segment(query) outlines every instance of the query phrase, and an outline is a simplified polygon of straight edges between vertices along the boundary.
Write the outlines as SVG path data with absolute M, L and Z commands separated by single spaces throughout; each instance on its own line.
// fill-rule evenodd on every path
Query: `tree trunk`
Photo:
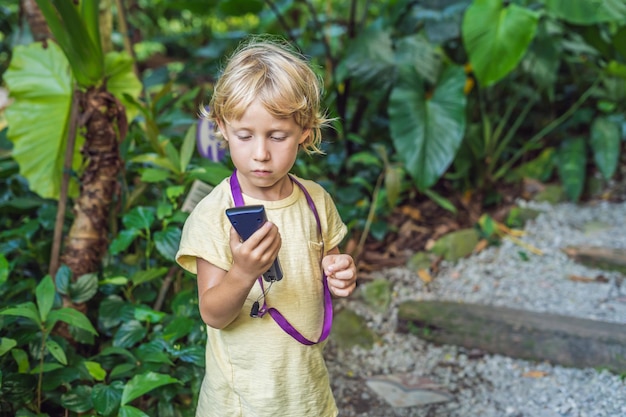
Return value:
M 52 35 L 45 19 L 35 0 L 20 0 L 20 12 L 25 17 L 35 41 L 41 41 L 45 43 L 47 39 L 51 39 Z
M 124 108 L 114 96 L 103 86 L 88 89 L 80 98 L 81 114 L 81 125 L 85 127 L 86 140 L 81 151 L 85 164 L 85 169 L 80 178 L 80 194 L 73 207 L 75 217 L 68 236 L 62 260 L 71 270 L 75 279 L 84 274 L 99 270 L 102 258 L 106 252 L 108 244 L 108 228 L 110 208 L 118 189 L 118 176 L 123 166 L 119 152 L 119 141 L 126 136 L 127 124 Z
M 579 367 L 602 367 L 618 373 L 623 372 L 626 367 L 626 325 L 619 323 L 612 323 L 552 314 L 527 311 L 502 307 L 434 301 L 406 301 L 399 306 L 398 319 L 400 331 L 411 331 L 423 339 L 438 344 L 449 344 L 479 349 L 492 353 L 530 360 L 545 360 L 566 366 Z
M 562 249 L 563 252 L 575 261 L 587 266 L 608 271 L 617 271 L 626 275 L 626 249 L 581 245 L 583 246 L 568 246 Z

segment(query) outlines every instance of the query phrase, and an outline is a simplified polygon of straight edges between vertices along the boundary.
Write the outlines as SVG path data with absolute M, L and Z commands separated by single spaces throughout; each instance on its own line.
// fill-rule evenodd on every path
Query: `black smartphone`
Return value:
M 226 215 L 242 240 L 246 240 L 267 221 L 265 210 L 263 205 L 250 205 L 246 206 L 235 207 L 226 209 Z M 278 281 L 283 278 L 283 272 L 277 257 L 268 271 L 262 274 L 264 280 L 269 282 Z

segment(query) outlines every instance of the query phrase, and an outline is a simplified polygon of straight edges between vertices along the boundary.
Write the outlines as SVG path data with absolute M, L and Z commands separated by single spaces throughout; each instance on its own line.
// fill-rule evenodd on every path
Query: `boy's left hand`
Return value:
M 347 297 L 353 292 L 356 286 L 356 267 L 353 258 L 347 254 L 327 254 L 322 260 L 322 267 L 327 277 L 329 288 L 332 294 L 338 297 Z

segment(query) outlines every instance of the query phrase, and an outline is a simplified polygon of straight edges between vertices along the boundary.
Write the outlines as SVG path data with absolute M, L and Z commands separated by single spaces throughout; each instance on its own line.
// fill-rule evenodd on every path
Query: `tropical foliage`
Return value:
M 560 183 L 571 201 L 583 197 L 592 178 L 609 181 L 617 176 L 626 134 L 626 2 L 622 0 L 492 0 L 366 1 L 304 0 L 255 1 L 217 0 L 210 2 L 160 0 L 112 1 L 38 0 L 42 25 L 18 17 L 35 17 L 32 0 L 15 0 L 0 8 L 0 78 L 10 95 L 0 120 L 0 415 L 191 416 L 203 374 L 205 332 L 198 313 L 194 278 L 175 265 L 174 256 L 187 211 L 184 202 L 196 180 L 214 185 L 231 172 L 229 158 L 209 160 L 196 139 L 206 139 L 207 127 L 198 121 L 198 109 L 206 103 L 224 59 L 247 34 L 274 34 L 290 39 L 314 62 L 326 85 L 325 105 L 338 122 L 326 134 L 325 157 L 300 157 L 295 173 L 321 181 L 333 195 L 354 237 L 377 239 L 389 232 L 386 219 L 398 205 L 430 198 L 452 212 L 460 209 L 457 196 L 477 195 L 484 206 L 499 201 L 499 187 L 529 178 Z

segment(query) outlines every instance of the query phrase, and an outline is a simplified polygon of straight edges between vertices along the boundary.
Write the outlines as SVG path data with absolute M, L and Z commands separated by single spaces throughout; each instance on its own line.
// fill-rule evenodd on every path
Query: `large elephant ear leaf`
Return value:
M 19 165 L 21 175 L 28 180 L 31 190 L 45 198 L 59 198 L 67 136 L 67 129 L 71 106 L 72 92 L 72 76 L 66 57 L 54 42 L 48 42 L 48 46 L 45 50 L 40 43 L 34 43 L 27 46 L 18 46 L 14 49 L 10 66 L 3 76 L 14 101 L 7 109 L 5 114 L 9 128 L 7 134 L 8 138 L 13 144 L 12 156 Z M 80 154 L 76 152 L 72 168 L 77 169 L 80 163 Z M 71 183 L 70 194 L 76 195 L 78 188 L 76 183 Z M 76 143 L 76 149 L 80 149 L 81 143 Z
M 380 22 L 375 22 L 366 29 L 348 45 L 345 58 L 339 63 L 336 73 L 337 82 L 342 82 L 350 78 L 359 86 L 365 86 L 382 90 L 386 90 L 393 84 L 396 74 L 394 55 L 391 33 L 389 29 L 380 27 Z
M 425 94 L 422 79 L 413 68 L 404 67 L 399 79 L 391 94 L 388 110 L 390 118 L 390 129 L 393 142 L 399 156 L 418 187 L 422 191 L 435 184 L 449 166 L 457 152 L 464 136 L 466 119 L 465 115 L 466 99 L 463 90 L 466 78 L 463 69 L 459 67 L 449 67 L 442 74 L 433 94 L 430 98 Z
M 537 28 L 539 16 L 537 12 L 512 4 L 504 8 L 502 0 L 475 0 L 465 13 L 462 25 L 463 40 L 475 75 L 481 85 L 486 86 L 492 85 L 504 77 L 515 68 L 523 57 L 535 35 Z
M 594 1 L 584 0 L 575 1 L 569 0 L 545 0 L 546 9 L 560 18 L 574 24 L 585 25 L 590 25 L 605 22 L 618 22 L 626 19 L 626 2 L 623 0 L 592 0 Z

